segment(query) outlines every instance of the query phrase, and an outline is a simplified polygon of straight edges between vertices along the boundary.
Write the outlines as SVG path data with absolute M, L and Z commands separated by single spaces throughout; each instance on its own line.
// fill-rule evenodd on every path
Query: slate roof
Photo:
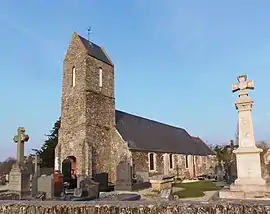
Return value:
M 103 62 L 112 66 L 113 66 L 112 62 L 111 61 L 104 52 L 101 47 L 92 42 L 90 42 L 86 39 L 78 35 L 85 47 L 88 51 L 88 54 L 93 57 Z
M 121 135 L 125 141 L 127 141 L 130 149 L 144 151 L 161 152 L 190 155 L 189 154 L 206 156 L 205 155 L 212 154 L 210 149 L 208 147 L 202 140 L 198 141 L 189 135 L 187 131 L 184 129 L 172 126 L 148 119 L 127 113 L 118 110 L 117 109 L 115 113 L 116 121 L 116 127 L 118 131 Z
M 215 155 L 215 153 L 205 144 L 201 138 L 197 137 L 192 137 L 194 141 L 195 141 L 198 146 L 200 146 L 200 147 L 203 152 L 204 153 L 208 155 Z

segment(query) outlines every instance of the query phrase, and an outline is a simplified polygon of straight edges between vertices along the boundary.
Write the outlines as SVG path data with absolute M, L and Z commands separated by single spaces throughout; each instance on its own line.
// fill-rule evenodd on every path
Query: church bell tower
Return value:
M 61 126 L 59 132 L 59 141 L 55 151 L 55 170 L 61 170 L 62 163 L 65 159 L 69 158 L 77 175 L 90 175 L 100 172 L 107 172 L 110 167 L 110 161 L 109 154 L 111 146 L 111 131 L 115 126 L 115 109 L 114 86 L 114 66 L 104 49 L 82 37 L 74 33 L 64 60 L 63 71 L 61 110 Z M 107 159 L 104 163 L 104 158 Z

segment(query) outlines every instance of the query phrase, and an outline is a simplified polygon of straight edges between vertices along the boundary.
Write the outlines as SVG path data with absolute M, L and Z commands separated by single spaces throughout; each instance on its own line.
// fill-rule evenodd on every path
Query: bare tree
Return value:
M 0 174 L 8 174 L 10 171 L 12 167 L 12 166 L 16 161 L 16 159 L 11 157 L 8 158 L 4 161 L 0 163 Z

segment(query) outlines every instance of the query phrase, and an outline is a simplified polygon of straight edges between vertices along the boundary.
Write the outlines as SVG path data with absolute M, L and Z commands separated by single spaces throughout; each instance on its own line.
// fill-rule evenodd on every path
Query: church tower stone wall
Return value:
M 110 160 L 113 148 L 114 147 L 112 138 L 115 133 L 115 110 L 114 87 L 114 66 L 104 50 L 92 43 L 90 43 L 76 33 L 74 33 L 72 39 L 65 57 L 63 69 L 62 95 L 61 108 L 61 127 L 59 131 L 59 141 L 55 151 L 56 157 L 56 165 L 61 171 L 61 163 L 68 157 L 72 156 L 76 158 L 76 173 L 79 175 L 90 175 L 97 172 L 111 172 L 112 168 Z

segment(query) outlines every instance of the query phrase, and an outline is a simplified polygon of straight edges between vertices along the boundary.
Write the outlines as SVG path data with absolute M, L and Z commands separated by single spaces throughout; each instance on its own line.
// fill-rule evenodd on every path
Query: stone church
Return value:
M 104 49 L 80 36 L 76 33 L 74 33 L 65 57 L 63 65 L 62 99 L 61 102 L 61 127 L 59 131 L 59 141 L 55 151 L 55 170 L 61 170 L 62 161 L 69 158 L 72 163 L 72 167 L 75 171 L 77 175 L 87 175 L 91 176 L 96 173 L 105 172 L 109 174 L 110 181 L 114 184 L 116 177 L 116 167 L 120 161 L 125 161 L 130 163 L 133 167 L 134 174 L 139 173 L 148 173 L 150 177 L 155 175 L 172 174 L 178 174 L 185 177 L 195 177 L 213 169 L 214 159 L 214 154 L 210 149 L 200 138 L 190 136 L 185 129 L 171 126 L 166 124 L 117 110 L 115 108 L 114 64 Z

